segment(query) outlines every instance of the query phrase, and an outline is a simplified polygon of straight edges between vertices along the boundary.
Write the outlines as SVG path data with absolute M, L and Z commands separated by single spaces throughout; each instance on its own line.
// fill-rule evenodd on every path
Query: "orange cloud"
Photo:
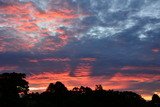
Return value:
M 22 51 L 23 50 L 28 51 L 32 48 L 32 44 L 30 44 L 26 41 L 21 38 L 20 38 L 16 35 L 15 37 L 14 34 L 15 34 L 14 31 L 12 36 L 12 34 L 1 36 L 0 45 L 0 52 L 12 51 L 13 52 Z
M 41 12 L 37 12 L 35 15 L 37 18 L 45 20 L 45 19 L 49 20 L 53 20 L 53 18 L 66 19 L 71 19 L 78 18 L 79 15 L 75 14 L 73 13 L 75 12 L 71 12 L 74 10 L 65 10 L 67 11 L 63 10 L 63 12 L 61 11 L 51 11 Z
M 116 73 L 110 80 L 111 81 L 113 81 L 118 82 L 116 81 L 123 82 L 127 82 L 131 81 L 140 82 L 151 82 L 155 81 L 160 80 L 160 75 L 152 74 L 126 74 L 128 75 L 120 73 Z
M 92 66 L 89 64 L 82 63 L 81 65 L 80 63 L 74 71 L 74 76 L 79 77 L 90 76 L 90 74 L 92 70 Z
M 90 77 L 89 75 L 83 75 L 83 74 L 86 71 L 82 71 L 82 74 L 83 76 L 70 76 L 68 71 L 65 71 L 61 73 L 45 72 L 38 74 L 32 75 L 27 78 L 27 82 L 28 80 L 31 86 L 30 87 L 30 91 L 34 91 L 31 89 L 37 89 L 37 91 L 39 86 L 41 91 L 42 87 L 47 87 L 49 83 L 54 83 L 52 82 L 60 81 L 64 83 L 69 89 L 71 89 L 75 86 L 79 86 L 83 85 L 85 86 L 89 86 L 94 89 L 95 85 L 97 84 L 101 84 L 103 85 L 105 89 L 114 89 L 118 90 L 119 89 L 123 89 L 127 88 L 129 84 L 126 82 L 118 82 L 120 81 L 115 82 L 111 81 L 104 76 L 100 77 Z
M 20 39 L 26 42 L 22 43 L 24 42 L 15 41 L 12 45 L 13 46 L 17 44 L 17 43 L 22 45 L 21 46 L 15 47 L 20 49 L 16 49 L 16 51 L 21 50 L 22 47 L 27 47 L 28 49 L 26 50 L 33 50 L 37 49 L 40 51 L 54 51 L 66 45 L 68 42 L 70 38 L 68 37 L 71 35 L 68 35 L 66 30 L 63 30 L 59 28 L 64 27 L 67 29 L 71 29 L 72 28 L 74 24 L 74 20 L 79 18 L 79 17 L 84 16 L 86 15 L 77 15 L 75 11 L 71 7 L 67 9 L 68 8 L 62 8 L 58 10 L 51 10 L 42 11 L 38 10 L 32 2 L 28 2 L 26 3 L 17 3 L 12 5 L 2 6 L 0 8 L 0 13 L 4 15 L 0 17 L 0 19 L 3 20 L 3 23 L 0 23 L 0 27 L 7 28 L 12 28 L 17 31 L 20 35 L 19 34 L 17 38 L 22 38 Z M 47 37 L 45 36 L 50 36 L 57 37 L 59 42 L 56 41 L 58 40 L 50 39 L 43 39 Z M 7 49 L 3 49 L 8 47 L 3 46 L 3 48 L 1 45 L 0 50 L 1 51 L 9 51 L 7 50 L 14 51 L 9 48 Z
M 90 76 L 90 66 L 89 66 L 82 65 L 77 67 L 77 71 L 76 69 L 75 72 L 76 76 L 70 76 L 69 73 L 69 69 L 60 73 L 49 72 L 45 72 L 38 74 L 32 75 L 27 77 L 27 81 L 29 81 L 30 85 L 30 91 L 37 91 L 41 92 L 45 90 L 49 83 L 53 83 L 57 81 L 60 81 L 64 83 L 68 88 L 69 89 L 71 89 L 76 86 L 77 87 L 82 85 L 84 86 L 88 86 L 94 89 L 96 84 L 102 84 L 103 88 L 106 89 L 122 90 L 131 89 L 129 88 L 136 84 L 135 83 L 148 82 L 152 82 L 156 81 L 160 79 L 160 77 L 159 75 L 147 74 L 127 75 L 123 75 L 125 74 L 118 73 L 109 78 L 105 76 Z M 141 94 L 146 100 L 150 99 L 152 95 L 146 94 L 144 91 L 144 89 L 137 89 L 136 92 Z M 146 88 L 145 90 L 147 90 Z
M 20 26 L 19 26 L 16 28 L 20 31 L 29 32 L 29 33 L 33 32 L 37 32 L 39 29 L 39 28 L 36 24 L 28 22 L 29 23 L 25 23 Z

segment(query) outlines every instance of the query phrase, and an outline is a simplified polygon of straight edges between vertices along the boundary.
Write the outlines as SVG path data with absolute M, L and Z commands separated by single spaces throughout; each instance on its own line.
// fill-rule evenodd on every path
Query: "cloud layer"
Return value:
M 141 94 L 148 99 L 154 93 L 159 93 L 160 75 L 160 42 L 159 44 L 160 38 L 160 0 L 97 0 L 99 1 L 91 0 L 0 0 L 0 73 L 7 72 L 20 72 L 28 74 L 27 80 L 30 82 L 30 87 L 31 91 L 39 90 L 44 90 L 50 82 L 54 82 L 58 80 L 64 82 L 70 89 L 74 86 L 85 85 L 94 88 L 94 85 L 98 84 L 102 84 L 105 89 L 125 90 L 129 90 L 137 92 Z

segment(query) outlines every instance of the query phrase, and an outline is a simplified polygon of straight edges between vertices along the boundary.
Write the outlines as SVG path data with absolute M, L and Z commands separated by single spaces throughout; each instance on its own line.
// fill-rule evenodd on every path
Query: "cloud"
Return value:
M 160 72 L 160 67 L 158 66 L 123 66 L 125 67 L 117 68 L 110 68 L 113 70 L 125 71 L 129 72 L 130 71 L 138 71 L 136 70 L 141 71 L 149 71 L 156 72 Z
M 0 27 L 4 29 L 8 29 L 6 33 L 10 32 L 14 32 L 8 28 L 14 29 L 17 35 L 18 33 L 18 38 L 21 38 L 25 44 L 24 45 L 25 49 L 21 49 L 21 46 L 23 47 L 23 43 L 20 43 L 17 39 L 17 42 L 15 42 L 15 46 L 18 42 L 20 45 L 18 51 L 25 50 L 33 52 L 41 52 L 46 53 L 51 51 L 55 51 L 63 47 L 76 38 L 77 39 L 83 40 L 83 38 L 101 39 L 105 38 L 109 38 L 114 40 L 118 38 L 127 37 L 138 39 L 141 41 L 150 41 L 154 38 L 150 35 L 151 31 L 154 35 L 158 34 L 159 27 L 159 23 L 155 24 L 156 20 L 159 19 L 158 14 L 159 9 L 156 5 L 160 3 L 157 1 L 151 2 L 147 0 L 138 1 L 130 0 L 121 1 L 121 5 L 118 5 L 120 1 L 114 0 L 116 1 L 101 0 L 97 2 L 92 0 L 88 1 L 76 1 L 68 0 L 70 1 L 58 0 L 49 0 L 45 1 L 41 0 L 40 1 L 36 0 L 13 0 L 9 1 L 0 1 L 3 3 L 8 5 L 2 5 L 0 8 L 1 13 L 0 18 L 2 20 L 0 23 Z M 147 16 L 139 13 L 144 13 L 151 14 L 144 11 L 149 8 L 147 7 L 151 7 L 150 11 L 151 10 L 155 12 L 155 14 L 149 16 L 152 18 L 145 17 Z M 0 48 L 1 52 L 5 52 L 9 50 L 13 51 L 4 46 Z M 158 8 L 156 10 L 151 8 L 156 7 Z M 126 34 L 130 33 L 130 35 Z M 14 44 L 12 47 L 14 48 Z M 104 7 L 106 8 L 99 8 Z M 142 18 L 143 16 L 143 22 Z
M 41 62 L 67 62 L 71 60 L 68 58 L 55 58 L 51 57 L 53 58 L 49 58 L 39 59 L 32 59 L 28 61 L 30 62 L 34 62 L 32 63 Z
M 156 87 L 159 82 L 159 65 L 160 54 L 159 56 L 160 48 L 160 39 L 159 35 L 160 31 L 160 23 L 159 6 L 160 2 L 157 0 L 152 1 L 148 0 L 95 0 L 0 0 L 0 66 L 1 72 L 5 71 L 10 72 L 12 71 L 26 73 L 28 77 L 26 78 L 30 83 L 30 90 L 44 90 L 50 82 L 61 81 L 65 83 L 70 89 L 74 86 L 86 85 L 94 88 L 94 84 L 102 84 L 105 89 L 128 90 L 135 91 L 142 94 L 147 97 L 155 92 L 159 92 L 158 88 Z
M 11 71 L 12 72 L 17 70 L 18 66 L 0 66 L 0 72 L 10 72 Z
M 104 88 L 117 89 L 123 89 L 127 87 L 126 84 L 123 84 L 119 82 L 120 84 L 117 86 L 112 83 L 113 82 L 107 81 L 108 80 L 104 77 L 90 77 L 86 75 L 86 76 L 75 77 L 69 76 L 69 72 L 59 73 L 53 73 L 43 72 L 45 73 L 41 73 L 37 75 L 33 75 L 27 78 L 27 80 L 28 80 L 31 85 L 32 83 L 31 90 L 33 86 L 34 87 L 47 87 L 49 83 L 58 81 L 62 81 L 65 85 L 66 84 L 69 89 L 71 89 L 75 86 L 82 86 L 80 85 L 88 86 L 92 87 L 94 90 L 95 85 L 98 84 L 102 84 L 100 83 L 104 84 Z M 38 83 L 41 82 L 41 84 Z
M 59 8 L 58 10 L 54 10 L 50 9 L 45 11 L 41 11 L 36 8 L 32 2 L 26 2 L 24 3 L 20 3 L 9 5 L 1 6 L 0 9 L 1 14 L 0 19 L 3 20 L 0 24 L 0 27 L 4 29 L 6 34 L 9 34 L 8 32 L 16 32 L 16 34 L 11 34 L 9 35 L 14 36 L 16 35 L 16 41 L 13 41 L 12 46 L 14 48 L 19 48 L 15 50 L 18 51 L 22 51 L 20 50 L 26 51 L 22 48 L 26 46 L 29 47 L 25 50 L 31 51 L 44 51 L 42 52 L 50 51 L 54 51 L 59 48 L 62 47 L 68 43 L 69 37 L 67 32 L 71 31 L 71 29 L 73 29 L 74 20 L 76 20 L 79 18 L 80 14 L 77 15 L 72 8 L 66 9 L 68 8 L 63 9 Z M 1 51 L 5 52 L 8 51 L 13 51 L 6 46 L 7 40 L 6 42 L 4 39 L 0 41 L 4 42 L 1 46 Z M 2 35 L 2 39 L 4 36 L 6 39 L 7 35 Z M 22 43 L 17 39 L 18 38 L 23 41 Z M 16 46 L 17 44 L 22 45 L 17 47 Z M 14 29 L 12 30 L 9 29 Z
M 128 74 L 128 75 L 120 73 L 116 73 L 112 79 L 111 77 L 111 81 L 121 81 L 121 82 L 125 81 L 129 82 L 130 81 L 141 83 L 143 82 L 148 83 L 156 81 L 160 80 L 159 79 L 160 75 L 150 74 L 131 74 L 133 75 Z M 149 79 L 152 78 L 154 79 Z
M 87 75 L 78 77 L 73 77 L 69 75 L 69 71 L 68 73 L 67 71 L 62 73 L 44 72 L 36 75 L 32 75 L 27 78 L 27 79 L 31 85 L 30 87 L 30 91 L 33 91 L 38 90 L 38 86 L 40 91 L 45 90 L 49 83 L 53 83 L 57 81 L 61 81 L 62 82 L 70 89 L 71 89 L 76 86 L 82 86 L 80 85 L 86 86 L 90 86 L 93 90 L 96 84 L 102 84 L 105 90 L 106 89 L 123 90 L 129 89 L 127 90 L 133 91 L 133 90 L 140 93 L 141 94 L 145 96 L 143 96 L 144 98 L 148 94 L 150 94 L 150 97 L 157 89 L 158 91 L 158 87 L 154 88 L 154 90 L 152 89 L 152 92 L 147 91 L 147 90 L 151 90 L 149 87 L 153 85 L 155 82 L 156 81 L 160 79 L 159 75 L 149 75 L 145 74 L 129 75 L 124 75 L 120 73 L 115 74 L 114 76 L 109 79 L 104 76 L 101 76 L 91 77 Z M 81 71 L 82 75 L 84 71 L 82 69 Z M 144 84 L 149 84 L 145 86 Z M 150 79 L 150 78 L 154 78 L 155 79 Z M 38 83 L 42 82 L 41 83 L 41 84 Z

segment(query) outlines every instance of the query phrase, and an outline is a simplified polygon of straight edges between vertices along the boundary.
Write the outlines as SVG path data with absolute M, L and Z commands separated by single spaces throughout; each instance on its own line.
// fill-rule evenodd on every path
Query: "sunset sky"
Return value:
M 102 84 L 105 89 L 111 89 L 123 91 L 127 90 L 136 92 L 141 95 L 146 99 L 150 99 L 153 93 L 160 94 L 160 0 L 0 0 L 0 73 L 9 72 L 19 72 L 27 74 L 27 80 L 30 84 L 30 91 L 37 91 L 41 92 L 45 90 L 49 83 L 53 83 L 57 81 L 62 81 L 70 90 L 75 86 L 88 86 L 94 89 L 96 84 Z

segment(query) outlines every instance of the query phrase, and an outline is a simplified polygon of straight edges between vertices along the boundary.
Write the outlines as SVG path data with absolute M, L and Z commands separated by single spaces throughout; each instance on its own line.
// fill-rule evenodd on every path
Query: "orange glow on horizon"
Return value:
M 68 87 L 70 87 L 70 89 L 76 86 L 80 86 L 84 85 L 85 86 L 89 86 L 94 89 L 95 85 L 97 84 L 101 84 L 103 85 L 105 89 L 123 89 L 127 88 L 129 84 L 128 84 L 125 82 L 120 83 L 120 82 L 117 81 L 118 84 L 119 82 L 119 85 L 115 85 L 111 82 L 113 81 L 107 80 L 107 78 L 103 76 L 101 77 L 91 77 L 87 75 L 79 76 L 71 76 L 70 77 L 69 72 L 65 71 L 67 72 L 59 73 L 45 72 L 40 74 L 34 75 L 30 75 L 32 76 L 27 77 L 27 82 L 28 80 L 31 85 L 34 84 L 34 85 L 30 87 L 47 87 L 49 83 L 53 83 L 57 81 L 61 81 L 63 83 Z
M 95 85 L 100 84 L 102 85 L 104 89 L 109 90 L 107 89 L 120 90 L 125 90 L 134 84 L 131 83 L 131 81 L 136 81 L 137 83 L 144 82 L 150 82 L 156 80 L 158 80 L 160 77 L 160 76 L 152 75 L 148 74 L 142 75 L 144 74 L 138 74 L 142 77 L 140 79 L 138 75 L 126 75 L 128 76 L 119 73 L 114 75 L 112 78 L 108 78 L 104 76 L 98 76 L 92 77 L 88 75 L 90 74 L 85 75 L 85 73 L 83 76 L 83 71 L 81 75 L 82 76 L 78 76 L 78 74 L 74 76 L 70 76 L 68 71 L 63 71 L 65 72 L 57 73 L 49 72 L 45 72 L 38 74 L 32 75 L 28 77 L 27 76 L 27 81 L 29 81 L 30 85 L 30 90 L 31 92 L 35 92 L 36 91 L 41 92 L 45 91 L 45 90 L 49 84 L 50 83 L 55 83 L 56 81 L 60 81 L 65 84 L 68 89 L 70 90 L 74 88 L 74 87 L 87 86 L 91 87 L 93 90 L 95 87 Z M 146 100 L 150 100 L 152 95 L 145 95 L 147 94 L 143 93 L 143 90 L 141 90 L 140 93 Z M 85 70 L 84 68 L 84 72 L 90 72 Z M 149 79 L 151 78 L 155 78 L 153 80 Z

